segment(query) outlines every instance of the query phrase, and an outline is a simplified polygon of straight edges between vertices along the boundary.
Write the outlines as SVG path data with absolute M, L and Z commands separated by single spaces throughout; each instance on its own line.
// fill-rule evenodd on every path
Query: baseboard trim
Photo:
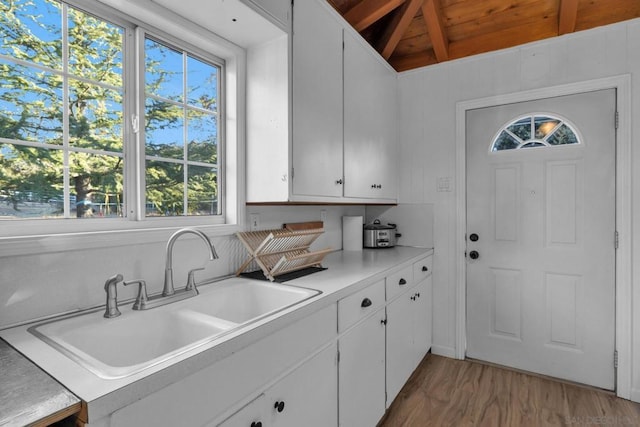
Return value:
M 637 403 L 640 403 L 640 389 L 633 388 L 632 387 L 631 392 L 630 400 Z
M 431 350 L 432 353 L 436 355 L 452 358 L 456 358 L 455 348 L 446 346 L 432 345 Z

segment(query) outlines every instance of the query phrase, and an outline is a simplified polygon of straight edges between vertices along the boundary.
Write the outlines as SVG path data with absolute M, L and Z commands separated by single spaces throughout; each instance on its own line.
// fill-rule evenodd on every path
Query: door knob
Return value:
M 478 259 L 479 258 L 479 254 L 478 252 L 474 250 L 469 253 L 469 257 L 474 260 Z
M 479 239 L 479 238 L 478 234 L 474 233 L 472 233 L 469 237 L 470 240 L 474 242 L 478 241 Z

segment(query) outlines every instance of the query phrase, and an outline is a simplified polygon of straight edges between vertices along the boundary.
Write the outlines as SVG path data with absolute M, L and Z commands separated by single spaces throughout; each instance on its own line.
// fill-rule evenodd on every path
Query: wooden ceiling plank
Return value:
M 379 51 L 384 58 L 388 60 L 402 37 L 405 33 L 419 9 L 422 5 L 424 0 L 407 0 L 402 6 L 387 27 L 379 42 Z
M 365 29 L 404 3 L 406 0 L 363 0 L 348 11 L 343 17 L 359 32 Z
M 574 32 L 576 27 L 577 16 L 578 6 L 579 0 L 561 0 L 560 3 L 558 25 L 558 35 L 561 35 Z
M 432 41 L 434 51 L 438 62 L 446 61 L 449 59 L 448 48 L 448 39 L 443 22 L 442 10 L 441 9 L 440 0 L 425 0 L 422 6 L 423 16 Z

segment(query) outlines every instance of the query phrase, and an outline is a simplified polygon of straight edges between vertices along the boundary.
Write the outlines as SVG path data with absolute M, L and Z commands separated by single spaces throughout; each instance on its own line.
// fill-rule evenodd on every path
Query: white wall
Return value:
M 632 154 L 633 182 L 637 182 L 640 176 L 640 151 L 633 147 L 635 140 L 640 133 L 640 119 L 634 120 L 640 110 L 640 19 L 555 38 L 511 49 L 429 67 L 399 74 L 401 147 L 400 203 L 434 203 L 434 351 L 453 357 L 455 351 L 456 291 L 456 189 L 465 184 L 455 182 L 456 118 L 456 103 L 469 100 L 631 73 L 632 125 Z M 636 311 L 633 320 L 633 361 L 632 398 L 640 402 L 640 311 Z M 640 214 L 633 216 L 632 230 L 636 230 L 631 237 L 633 249 L 640 248 Z M 640 187 L 632 187 L 632 213 L 640 213 Z M 451 178 L 450 191 L 438 190 L 438 178 Z M 633 307 L 640 307 L 640 284 L 634 284 Z M 633 270 L 640 268 L 640 259 L 636 258 Z
M 81 250 L 66 250 L 60 243 L 48 249 L 47 238 L 43 238 L 37 253 L 11 256 L 0 256 L 0 328 L 56 314 L 105 304 L 104 282 L 107 278 L 117 273 L 123 274 L 125 281 L 140 279 L 146 280 L 149 294 L 161 291 L 164 276 L 165 250 L 166 241 L 174 230 L 152 232 L 157 237 L 149 239 L 145 243 L 123 242 L 116 239 L 103 239 L 104 243 L 91 245 Z M 174 249 L 174 280 L 177 287 L 185 283 L 189 269 L 205 267 L 205 271 L 196 272 L 196 281 L 233 274 L 248 255 L 236 236 L 218 236 L 211 239 L 221 259 L 209 261 L 203 242 L 186 234 L 176 242 Z M 320 210 L 327 210 L 325 232 L 314 244 L 313 248 L 322 249 L 329 247 L 339 251 L 342 246 L 341 215 L 364 215 L 364 206 L 313 206 L 281 206 L 277 207 L 248 207 L 247 213 L 260 212 L 261 229 L 281 228 L 283 223 L 320 220 Z M 120 285 L 117 292 L 120 302 L 135 297 L 137 287 L 129 288 Z

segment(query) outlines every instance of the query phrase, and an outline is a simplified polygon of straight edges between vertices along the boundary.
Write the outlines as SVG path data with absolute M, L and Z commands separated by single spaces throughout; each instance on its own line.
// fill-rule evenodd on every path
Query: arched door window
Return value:
M 492 152 L 525 148 L 544 147 L 549 147 L 573 144 L 580 144 L 581 141 L 574 127 L 566 119 L 550 114 L 542 113 L 524 116 L 510 122 L 499 131 L 493 141 L 491 147 Z

